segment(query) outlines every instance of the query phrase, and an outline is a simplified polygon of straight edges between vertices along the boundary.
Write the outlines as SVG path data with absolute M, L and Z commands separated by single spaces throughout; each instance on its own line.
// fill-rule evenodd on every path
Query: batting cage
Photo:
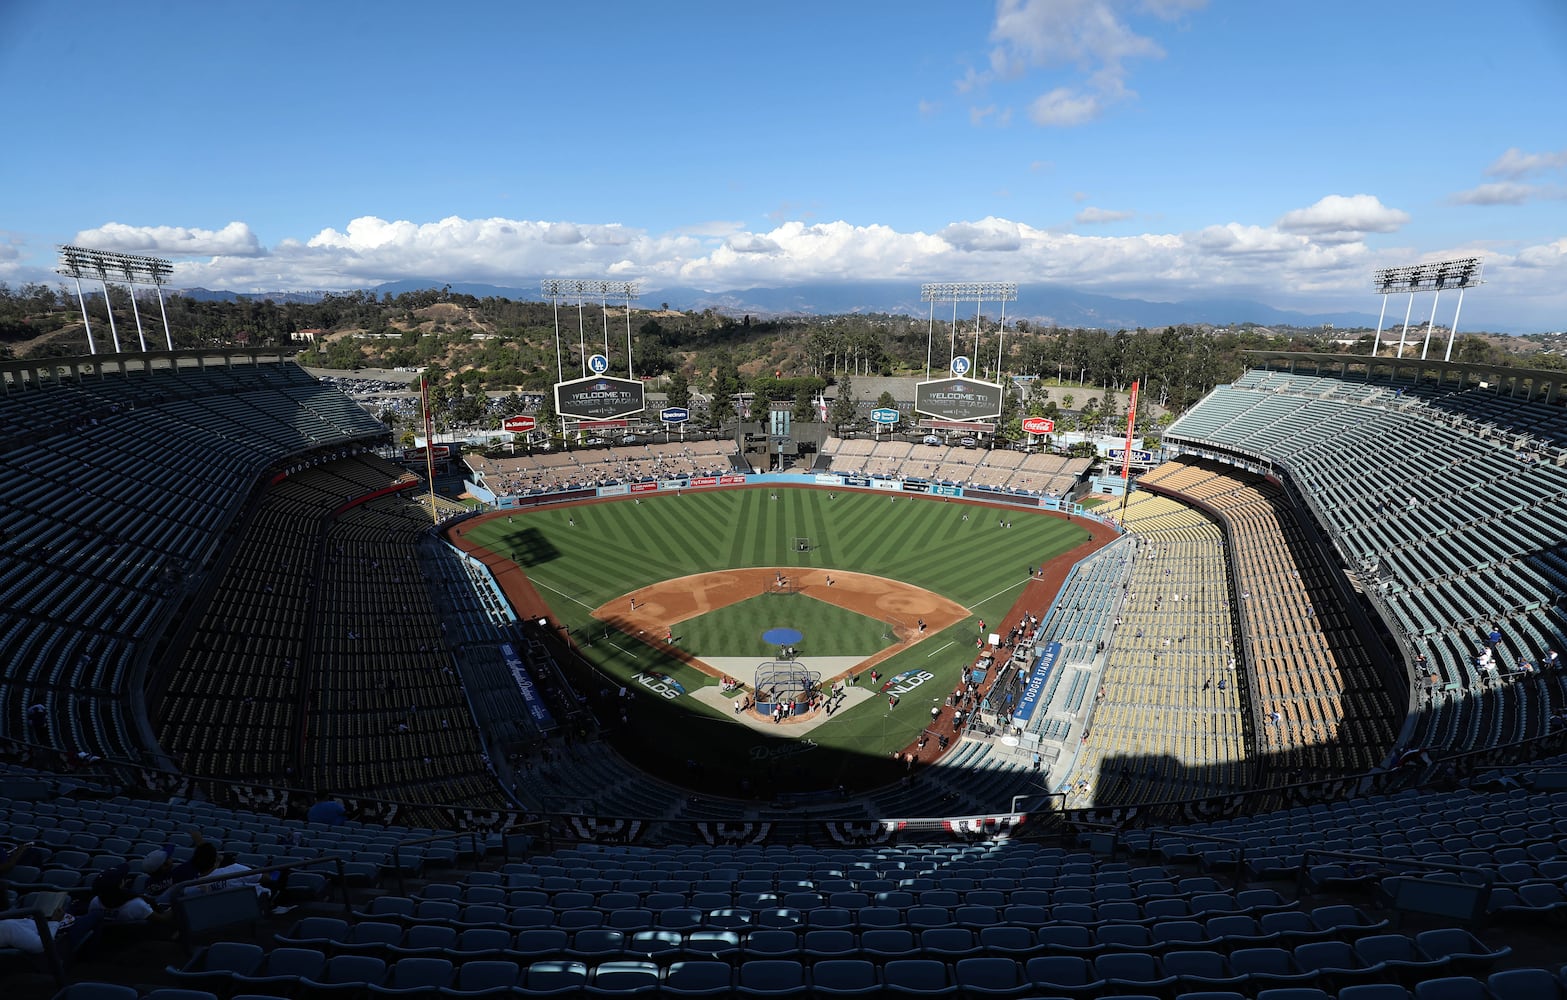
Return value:
M 818 688 L 821 677 L 820 671 L 809 669 L 798 661 L 773 660 L 761 663 L 755 668 L 753 689 L 756 697 L 756 710 L 763 715 L 772 714 L 778 705 L 791 706 L 790 711 L 798 713 L 806 710 L 813 694 Z

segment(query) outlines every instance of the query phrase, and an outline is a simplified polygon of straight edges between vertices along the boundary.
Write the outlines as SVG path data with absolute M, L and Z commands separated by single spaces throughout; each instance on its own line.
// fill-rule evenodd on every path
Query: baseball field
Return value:
M 983 632 L 1003 631 L 1023 611 L 1043 613 L 1054 593 L 1040 567 L 1058 584 L 1063 567 L 1095 547 L 1087 523 L 1041 512 L 997 509 L 943 498 L 810 488 L 758 487 L 672 493 L 498 513 L 465 524 L 456 542 L 486 561 L 523 615 L 545 615 L 564 629 L 582 657 L 603 675 L 604 688 L 628 693 L 598 708 L 614 742 L 634 762 L 667 778 L 726 794 L 866 786 L 897 777 L 890 758 L 911 747 L 976 657 Z M 783 650 L 762 636 L 774 628 L 799 633 L 789 653 L 827 685 L 842 680 L 848 693 L 830 716 L 822 711 L 783 720 L 735 710 L 734 701 L 749 695 L 757 664 L 777 658 Z M 725 676 L 742 687 L 722 692 Z

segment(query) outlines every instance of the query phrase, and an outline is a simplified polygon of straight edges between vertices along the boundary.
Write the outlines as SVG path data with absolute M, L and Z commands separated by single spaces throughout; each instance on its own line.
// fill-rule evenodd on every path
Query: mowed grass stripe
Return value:
M 916 502 L 906 499 L 903 504 L 889 503 L 883 522 L 883 533 L 879 540 L 888 552 L 917 551 L 928 551 L 929 537 L 946 505 L 929 502 Z
M 723 565 L 725 533 L 712 531 L 713 508 L 702 495 L 682 495 L 673 497 L 665 496 L 659 498 L 655 506 L 663 533 L 669 538 L 675 551 L 684 555 L 671 560 L 683 565 L 702 566 Z
M 689 543 L 683 543 L 682 537 L 676 533 L 671 522 L 671 504 L 645 501 L 639 506 L 632 501 L 637 515 L 636 525 L 626 525 L 633 530 L 627 532 L 624 544 L 629 552 L 655 552 L 668 566 L 677 567 L 690 563 L 692 554 Z
M 877 509 L 870 501 L 877 499 L 876 495 L 854 494 L 839 494 L 836 500 L 830 502 L 834 507 L 831 528 L 827 531 L 828 539 L 842 559 L 841 565 L 847 566 L 853 562 L 857 546 L 869 545 Z

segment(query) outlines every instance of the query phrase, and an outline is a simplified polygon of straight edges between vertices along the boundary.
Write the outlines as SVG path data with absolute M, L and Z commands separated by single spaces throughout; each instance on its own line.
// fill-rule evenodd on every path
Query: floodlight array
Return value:
M 1424 264 L 1382 269 L 1374 272 L 1373 279 L 1377 292 L 1383 295 L 1470 288 L 1482 283 L 1483 258 L 1471 257 Z
M 63 245 L 59 249 L 57 273 L 75 279 L 90 353 L 96 354 L 85 298 L 80 283 L 82 278 L 97 279 L 103 286 L 111 335 L 116 353 L 121 350 L 112 306 L 109 302 L 109 284 L 111 280 L 129 285 L 151 285 L 156 287 L 167 347 L 172 352 L 173 347 L 162 290 L 173 271 L 172 261 L 160 258 Z M 139 309 L 133 287 L 130 302 L 135 319 L 140 349 L 145 352 L 147 347 Z
M 640 295 L 639 282 L 589 279 L 544 279 L 541 283 L 541 295 L 551 299 L 634 298 Z
M 102 280 L 109 277 L 132 284 L 165 285 L 172 274 L 173 264 L 167 259 L 71 246 L 60 246 L 57 273 L 76 278 L 96 278 Z
M 1017 284 L 1013 282 L 936 282 L 921 284 L 921 300 L 929 302 L 956 302 L 1017 301 Z

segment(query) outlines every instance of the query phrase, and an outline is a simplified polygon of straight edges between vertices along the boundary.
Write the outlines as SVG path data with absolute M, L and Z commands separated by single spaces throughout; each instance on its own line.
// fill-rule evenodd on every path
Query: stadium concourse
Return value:
M 991 737 L 968 739 L 917 782 L 842 805 L 772 810 L 735 802 L 690 816 L 683 791 L 649 779 L 598 745 L 546 637 L 518 625 L 486 573 L 436 538 L 431 522 L 465 515 L 386 457 L 386 430 L 338 392 L 265 349 L 4 362 L 0 604 L 0 870 L 12 909 L 0 914 L 0 990 L 7 998 L 410 995 L 1105 996 L 1399 999 L 1562 997 L 1561 916 L 1567 909 L 1567 776 L 1560 592 L 1567 575 L 1567 428 L 1555 375 L 1450 364 L 1271 354 L 1178 419 L 1165 438 L 1171 456 L 1114 509 L 1126 535 L 1078 564 L 1034 632 L 1034 712 Z M 1055 748 L 1072 777 L 1050 796 L 1009 797 L 1030 784 L 1029 755 Z M 90 900 L 118 908 L 139 892 L 169 903 L 152 921 L 112 922 Z M 561 814 L 558 794 L 596 810 Z

